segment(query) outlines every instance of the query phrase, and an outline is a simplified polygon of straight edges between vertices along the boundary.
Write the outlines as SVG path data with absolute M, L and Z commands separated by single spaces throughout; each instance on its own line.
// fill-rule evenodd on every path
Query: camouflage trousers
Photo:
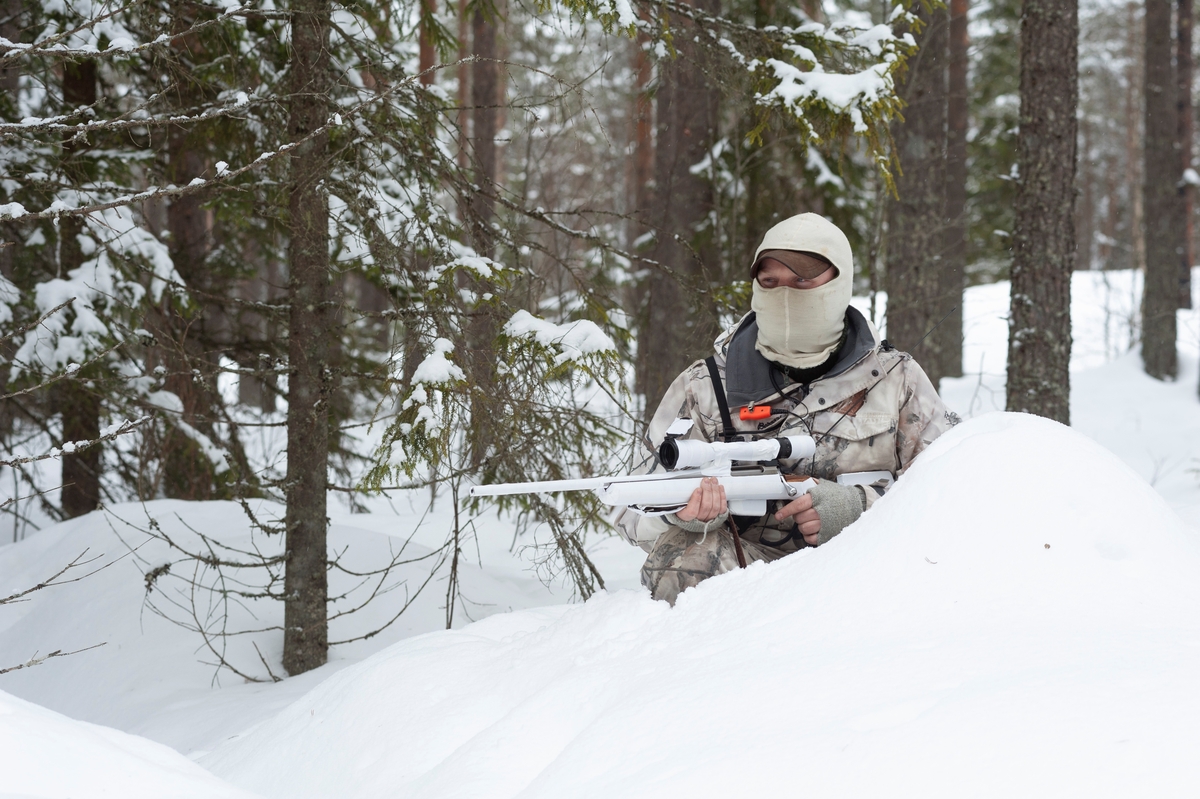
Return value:
M 726 526 L 705 533 L 688 531 L 672 526 L 657 539 L 641 571 L 641 581 L 650 591 L 654 600 L 665 600 L 673 606 L 681 592 L 711 577 L 739 568 L 733 535 Z M 787 552 L 773 547 L 748 541 L 743 538 L 742 545 L 747 563 L 762 561 L 769 562 L 783 557 Z

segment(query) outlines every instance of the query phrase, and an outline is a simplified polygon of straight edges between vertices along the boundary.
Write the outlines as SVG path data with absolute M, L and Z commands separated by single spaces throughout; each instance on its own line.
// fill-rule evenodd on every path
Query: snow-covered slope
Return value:
M 0 796 L 16 799 L 255 799 L 254 795 L 222 781 L 168 747 L 117 730 L 76 721 L 0 691 Z
M 965 423 L 937 442 L 877 508 L 825 547 L 725 576 L 684 594 L 674 611 L 636 591 L 603 595 L 581 606 L 505 614 L 456 631 L 414 637 L 333 676 L 275 718 L 201 760 L 214 772 L 244 787 L 277 797 L 555 797 L 980 795 L 1180 795 L 1200 784 L 1200 686 L 1200 555 L 1193 537 L 1155 491 L 1115 456 L 1076 431 L 1034 417 L 994 414 Z
M 30 596 L 27 602 L 0 607 L 0 668 L 17 664 L 39 651 L 80 649 L 102 643 L 102 647 L 0 677 L 0 689 L 73 717 L 143 735 L 189 753 L 206 747 L 271 715 L 337 670 L 406 637 L 445 627 L 445 584 L 440 579 L 424 584 L 436 558 L 427 557 L 445 537 L 444 513 L 397 515 L 389 513 L 336 515 L 330 534 L 331 549 L 345 553 L 343 565 L 358 573 L 379 568 L 400 552 L 412 562 L 398 567 L 386 582 L 391 589 L 358 613 L 336 620 L 331 627 L 332 640 L 354 638 L 386 623 L 412 594 L 420 593 L 394 625 L 375 638 L 332 648 L 329 666 L 273 685 L 254 647 L 280 676 L 281 636 L 275 631 L 217 641 L 236 668 L 268 682 L 250 683 L 213 665 L 215 658 L 196 633 L 162 618 L 146 606 L 144 573 L 179 557 L 162 542 L 145 534 L 151 519 L 179 545 L 199 550 L 198 530 L 221 544 L 249 551 L 255 545 L 269 555 L 283 544 L 279 536 L 251 535 L 251 524 L 237 503 L 161 500 L 142 505 L 129 503 L 63 523 L 16 545 L 0 548 L 0 596 L 38 584 L 83 553 L 98 559 L 72 577 L 110 562 L 108 567 L 76 583 L 46 589 Z M 487 571 L 469 560 L 461 565 L 462 592 L 476 603 L 470 610 L 471 618 L 563 601 L 507 552 L 512 530 L 507 526 L 481 544 Z M 177 578 L 193 575 L 194 564 L 184 563 L 159 580 L 167 593 L 156 601 L 177 621 L 193 624 L 198 617 L 212 631 L 221 629 L 220 603 L 201 590 L 194 607 L 187 583 Z M 268 627 L 282 623 L 282 607 L 275 601 L 242 601 L 230 602 L 230 630 Z M 336 596 L 365 581 L 338 571 L 331 573 L 331 590 Z M 370 579 L 336 607 L 344 607 L 365 597 L 374 585 Z M 264 519 L 281 515 L 281 507 L 255 502 L 256 515 Z M 264 574 L 243 572 L 233 576 L 252 585 L 266 585 Z M 203 583 L 213 584 L 212 574 L 200 576 Z M 460 610 L 459 626 L 471 619 Z

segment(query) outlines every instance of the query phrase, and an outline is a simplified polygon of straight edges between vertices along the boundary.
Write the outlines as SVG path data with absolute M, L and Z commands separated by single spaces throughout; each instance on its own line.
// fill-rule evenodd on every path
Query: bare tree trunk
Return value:
M 1070 320 L 1071 278 L 1075 260 L 1074 201 L 1077 136 L 1076 113 L 1078 98 L 1078 0 L 1024 0 L 1022 7 L 1020 77 L 1021 106 L 1018 145 L 1019 180 L 1015 199 L 1007 392 L 1007 410 L 1037 414 L 1069 425 L 1071 327 Z
M 0 36 L 11 42 L 19 42 L 21 33 L 20 22 L 23 0 L 1 0 L 0 5 Z M 0 92 L 4 92 L 7 96 L 4 101 L 12 103 L 15 111 L 20 72 L 17 61 L 6 66 L 0 68 Z
M 1146 373 L 1158 379 L 1173 378 L 1177 372 L 1176 337 L 1176 310 L 1179 304 L 1179 268 L 1182 246 L 1181 202 L 1177 186 L 1180 179 L 1179 155 L 1176 149 L 1176 106 L 1174 100 L 1175 83 L 1172 73 L 1171 0 L 1145 0 L 1144 130 L 1145 134 L 1143 180 L 1145 224 L 1146 270 L 1142 305 L 1143 319 L 1142 355 Z
M 500 128 L 500 110 L 503 88 L 497 34 L 498 19 L 494 16 L 495 6 L 486 9 L 481 2 L 476 8 L 472 20 L 472 51 L 478 59 L 471 69 L 472 143 L 476 181 L 481 190 L 472 197 L 470 222 L 474 249 L 480 254 L 490 258 L 496 255 L 495 233 L 492 226 L 496 217 L 495 202 L 491 196 L 497 190 L 500 179 L 499 152 L 496 139 Z M 478 467 L 495 441 L 490 422 L 491 412 L 487 404 L 491 395 L 490 386 L 494 383 L 496 358 L 494 344 L 499 325 L 487 305 L 480 303 L 470 310 L 467 338 L 470 351 L 467 365 L 470 384 L 480 390 L 472 391 L 471 460 L 473 466 Z M 478 294 L 485 290 L 480 282 L 461 271 L 458 276 L 462 286 Z
M 1129 67 L 1126 83 L 1125 112 L 1126 188 L 1130 200 L 1131 218 L 1130 222 L 1132 267 L 1144 273 L 1146 265 L 1145 239 L 1143 228 L 1142 155 L 1142 140 L 1140 135 L 1142 123 L 1140 88 L 1141 84 L 1144 52 L 1139 46 L 1139 27 L 1136 12 L 1137 2 L 1130 2 L 1127 7 L 1127 55 Z
M 474 55 L 479 59 L 472 66 L 471 86 L 473 135 L 472 140 L 478 182 L 485 192 L 476 194 L 473 205 L 475 216 L 474 242 L 478 252 L 489 257 L 494 255 L 493 233 L 490 226 L 495 216 L 495 202 L 486 195 L 494 191 L 498 176 L 498 163 L 496 139 L 498 131 L 499 66 L 497 62 L 497 41 L 496 20 L 487 14 L 481 2 L 475 12 L 472 21 L 472 38 Z
M 919 51 L 912 60 L 900 93 L 907 103 L 905 119 L 892 127 L 901 172 L 896 181 L 898 198 L 888 203 L 886 282 L 888 292 L 887 337 L 892 344 L 911 353 L 922 366 L 936 388 L 944 370 L 940 348 L 941 336 L 930 333 L 956 302 L 944 299 L 946 228 L 947 65 L 949 16 L 945 8 L 931 9 L 919 2 L 912 10 L 926 24 L 918 39 Z
M 657 132 L 654 162 L 657 237 L 652 257 L 670 271 L 654 268 L 648 281 L 645 311 L 638 338 L 638 386 L 646 398 L 648 413 L 652 413 L 674 377 L 695 359 L 709 353 L 717 331 L 716 313 L 707 291 L 710 280 L 709 267 L 701 260 L 706 251 L 705 233 L 697 231 L 707 221 L 714 202 L 712 187 L 708 179 L 689 170 L 709 153 L 716 136 L 718 94 L 698 64 L 699 49 L 686 34 L 675 39 L 679 54 L 675 60 L 661 62 L 656 115 Z M 696 2 L 711 14 L 720 13 L 716 2 Z
M 293 675 L 324 665 L 328 651 L 326 507 L 329 430 L 328 418 L 333 382 L 327 356 L 334 313 L 330 287 L 328 178 L 330 170 L 327 136 L 321 135 L 299 144 L 290 157 L 289 328 L 288 439 L 286 537 L 284 668 Z M 289 134 L 297 142 L 325 123 L 330 113 L 330 0 L 294 0 L 291 12 L 292 38 Z
M 178 396 L 182 404 L 181 421 L 196 429 L 211 435 L 214 410 L 220 405 L 215 382 L 220 362 L 217 354 L 208 350 L 214 319 L 222 315 L 210 297 L 214 288 L 206 262 L 212 245 L 213 213 L 206 205 L 207 196 L 195 194 L 171 199 L 167 207 L 168 245 L 173 263 L 186 285 L 199 290 L 198 307 L 193 317 L 170 292 L 163 297 L 159 334 L 170 343 L 157 352 L 166 371 L 164 388 Z M 167 497 L 205 501 L 213 497 L 215 472 L 211 461 L 192 438 L 177 429 L 170 432 L 164 443 L 163 490 Z M 169 126 L 167 133 L 168 181 L 181 186 L 204 175 L 208 167 L 205 145 L 207 131 L 189 126 Z M 174 99 L 180 108 L 195 108 L 205 100 L 195 81 L 184 79 Z M 181 1 L 172 4 L 174 33 L 183 34 L 194 21 L 194 9 Z M 174 46 L 185 59 L 204 58 L 203 46 L 198 36 L 191 34 L 175 40 Z
M 19 71 L 17 63 L 0 68 L 0 118 L 7 122 L 17 122 L 19 118 L 18 107 Z M 0 228 L 0 275 L 11 281 L 14 277 L 17 250 L 21 238 L 12 223 L 4 223 Z M 0 0 L 0 36 L 14 43 L 20 39 L 20 13 L 22 9 L 22 0 Z M 0 401 L 0 433 L 5 434 L 11 429 L 13 415 L 10 401 Z M 0 358 L 11 363 L 16 351 L 15 340 L 0 341 Z M 7 393 L 8 369 L 0 369 L 0 395 Z
M 1080 200 L 1077 209 L 1076 225 L 1077 249 L 1075 268 L 1085 270 L 1092 268 L 1093 260 L 1095 201 L 1095 180 L 1092 168 L 1092 126 L 1086 116 L 1079 121 L 1080 128 L 1081 148 L 1077 170 Z
M 639 34 L 633 45 L 633 69 L 635 81 L 635 92 L 631 135 L 633 154 L 628 163 L 627 191 L 628 201 L 634 219 L 628 220 L 627 237 L 630 249 L 645 231 L 645 226 L 641 220 L 651 207 L 651 182 L 653 175 L 653 104 L 650 91 L 653 70 L 651 60 L 645 48 L 649 40 L 644 34 Z
M 1098 247 L 1097 256 L 1101 269 L 1108 269 L 1112 267 L 1111 261 L 1113 248 L 1113 244 L 1116 239 L 1119 217 L 1118 184 L 1119 166 L 1115 155 L 1110 155 L 1105 166 L 1105 193 L 1107 204 L 1106 213 L 1102 228 L 1102 239 Z
M 101 446 L 96 445 L 79 452 L 62 455 L 62 508 L 67 517 L 74 518 L 98 508 L 100 498 Z M 87 387 L 84 373 L 77 373 L 74 378 L 64 381 L 58 394 L 58 403 L 62 418 L 64 443 L 99 439 L 101 406 L 99 395 Z M 63 96 L 65 105 L 71 109 L 93 104 L 97 101 L 97 69 L 95 61 L 87 59 L 63 64 Z M 59 265 L 63 276 L 81 266 L 85 259 L 78 237 L 86 231 L 81 217 L 63 217 L 59 224 Z M 86 179 L 86 171 L 77 159 L 83 149 L 67 141 L 63 147 L 67 162 L 64 172 L 77 185 Z
M 946 195 L 947 224 L 944 266 L 942 270 L 943 286 L 943 304 L 957 307 L 942 324 L 938 331 L 943 376 L 953 377 L 962 376 L 963 347 L 963 299 L 967 261 L 967 136 L 969 124 L 968 101 L 968 0 L 950 0 L 947 122 Z
M 465 169 L 469 160 L 469 148 L 470 134 L 469 130 L 470 118 L 469 109 L 470 87 L 472 68 L 463 61 L 470 55 L 469 42 L 470 21 L 468 14 L 468 0 L 458 0 L 457 10 L 458 18 L 458 57 L 459 65 L 456 69 L 458 110 L 456 121 L 458 140 L 457 162 L 460 168 Z
M 421 6 L 422 20 L 420 25 L 419 44 L 419 60 L 418 69 L 422 76 L 420 80 L 422 84 L 427 85 L 433 84 L 435 76 L 434 72 L 430 71 L 436 62 L 436 55 L 426 18 L 431 18 L 437 9 L 433 0 L 421 0 Z
M 1194 125 L 1192 96 L 1193 62 L 1192 46 L 1193 14 L 1192 0 L 1178 0 L 1177 11 L 1176 68 L 1177 145 L 1180 157 L 1181 175 L 1192 168 L 1193 138 Z M 1182 219 L 1182 256 L 1180 260 L 1179 290 L 1179 308 L 1186 309 L 1192 308 L 1191 283 L 1191 269 L 1194 262 L 1193 231 L 1193 203 L 1194 189 L 1191 181 L 1180 179 L 1179 189 Z

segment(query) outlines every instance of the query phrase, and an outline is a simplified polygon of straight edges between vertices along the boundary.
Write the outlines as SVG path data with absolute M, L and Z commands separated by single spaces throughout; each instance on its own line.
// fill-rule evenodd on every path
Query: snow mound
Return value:
M 76 721 L 0 691 L 0 794 L 6 797 L 90 799 L 94 797 L 120 797 L 124 799 L 253 799 L 254 795 L 221 781 L 168 747 L 117 730 Z
M 174 542 L 193 551 L 204 551 L 196 530 L 223 545 L 272 554 L 282 548 L 281 536 L 252 535 L 250 523 L 238 503 L 159 500 L 142 504 L 126 503 L 59 524 L 19 543 L 0 548 L 0 597 L 34 586 L 77 558 L 95 559 L 68 578 L 111 564 L 77 582 L 49 588 L 0 609 L 0 669 L 24 661 L 39 652 L 104 646 L 0 677 L 0 689 L 70 717 L 139 734 L 188 754 L 202 750 L 279 712 L 335 671 L 404 638 L 445 627 L 445 585 L 427 579 L 444 533 L 438 522 L 417 516 L 345 514 L 330 527 L 330 549 L 348 570 L 359 573 L 379 569 L 399 553 L 410 562 L 398 566 L 387 579 L 384 592 L 362 610 L 331 623 L 332 640 L 353 639 L 383 625 L 412 597 L 412 603 L 396 622 L 376 637 L 333 647 L 330 663 L 321 669 L 277 683 L 251 683 L 212 664 L 215 659 L 198 634 L 174 622 L 189 622 L 193 610 L 186 580 L 199 573 L 198 581 L 209 586 L 216 579 L 145 533 L 153 519 Z M 470 563 L 459 564 L 463 590 L 480 603 L 475 615 L 547 603 L 555 598 L 533 578 L 507 580 L 491 558 L 492 573 Z M 281 674 L 282 635 L 270 630 L 214 642 L 237 668 L 260 678 L 270 678 L 259 657 L 260 650 L 275 674 Z M 261 599 L 230 604 L 229 629 L 259 629 L 282 623 L 282 603 Z M 335 609 L 356 606 L 376 583 L 336 569 L 330 573 L 331 593 L 349 595 Z M 170 562 L 173 569 L 156 584 L 163 590 L 152 598 L 173 622 L 148 609 L 146 573 Z M 221 628 L 221 607 L 200 591 L 195 610 L 210 630 Z M 256 500 L 252 508 L 259 519 L 281 518 L 282 506 Z M 268 584 L 261 569 L 232 575 L 255 587 Z M 511 536 L 501 536 L 502 552 Z
M 559 797 L 969 795 L 1178 795 L 1200 784 L 1200 686 L 1200 553 L 1189 532 L 1149 485 L 1108 451 L 1067 427 L 1026 415 L 992 414 L 964 423 L 938 441 L 875 509 L 826 546 L 714 579 L 683 595 L 674 610 L 632 591 L 597 596 L 583 605 L 494 616 L 467 628 L 412 638 L 334 675 L 275 717 L 202 759 L 217 775 L 270 797 Z

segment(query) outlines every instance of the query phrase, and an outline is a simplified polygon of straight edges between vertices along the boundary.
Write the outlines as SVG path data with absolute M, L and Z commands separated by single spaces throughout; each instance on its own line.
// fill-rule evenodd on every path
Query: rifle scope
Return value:
M 702 467 L 716 461 L 736 461 L 755 462 L 782 459 L 795 459 L 809 457 L 815 453 L 815 442 L 811 436 L 799 435 L 743 442 L 706 442 L 695 440 L 671 438 L 665 439 L 659 449 L 659 456 L 662 463 L 668 470 Z

